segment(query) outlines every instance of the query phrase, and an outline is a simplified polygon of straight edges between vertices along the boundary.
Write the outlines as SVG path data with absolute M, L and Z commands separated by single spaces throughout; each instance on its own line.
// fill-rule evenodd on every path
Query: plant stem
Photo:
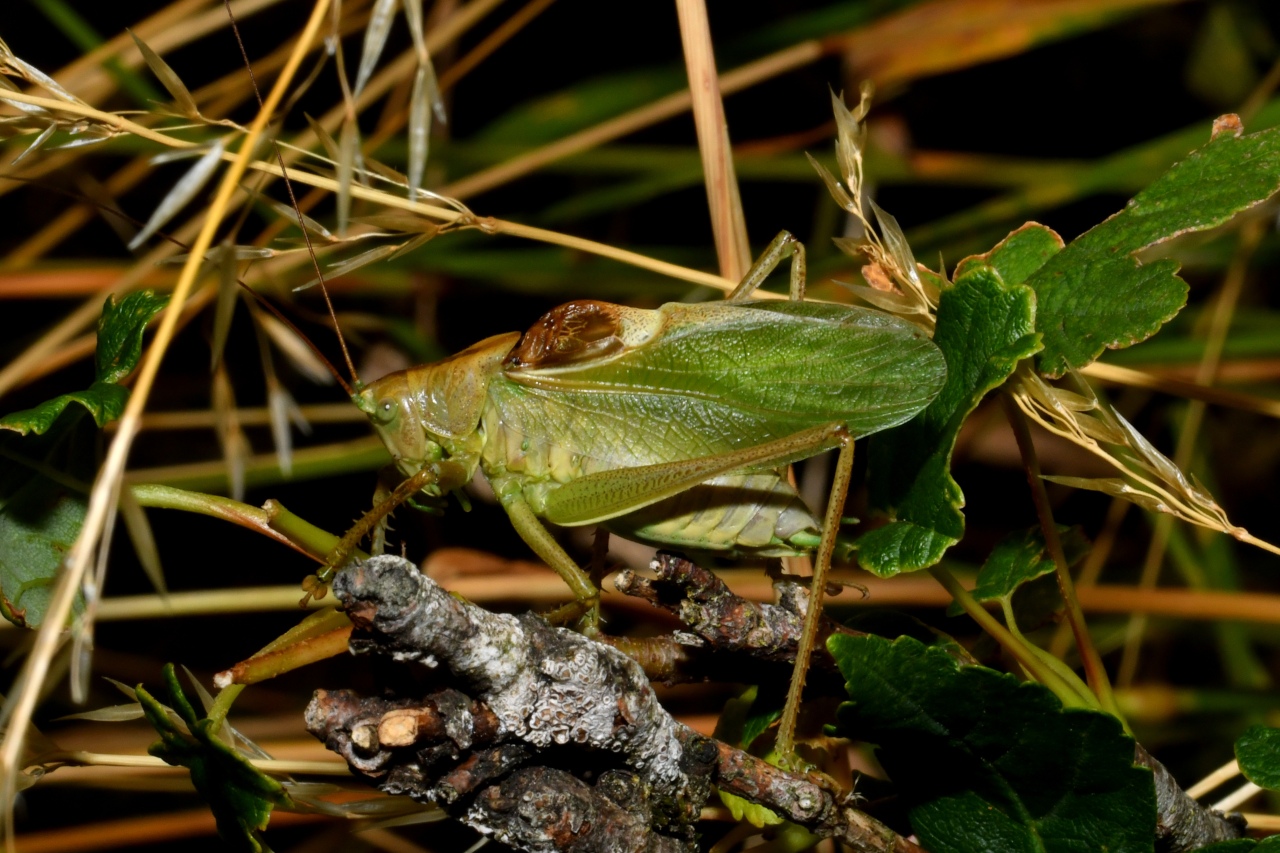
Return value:
M 1014 635 L 982 606 L 960 583 L 950 571 L 941 566 L 934 566 L 928 570 L 963 609 L 973 619 L 1036 680 L 1049 689 L 1068 707 L 1085 707 L 1078 692 L 1074 689 L 1027 647 L 1026 643 Z
M 1028 424 L 1020 409 L 1008 393 L 1002 391 L 1001 398 L 1007 418 L 1013 430 L 1023 461 L 1037 514 L 1047 549 L 1055 564 L 1059 589 L 1066 605 L 1066 613 L 1085 671 L 1087 682 L 1104 709 L 1119 719 L 1123 719 L 1115 700 L 1108 676 L 1089 634 L 1070 574 L 1068 565 L 1041 476 L 1041 471 Z
M 303 545 L 296 544 L 288 535 L 272 528 L 270 515 L 266 510 L 224 497 L 195 492 L 157 484 L 138 484 L 130 487 L 134 498 L 141 507 L 173 509 L 201 514 L 231 522 L 263 534 L 302 553 L 312 555 Z

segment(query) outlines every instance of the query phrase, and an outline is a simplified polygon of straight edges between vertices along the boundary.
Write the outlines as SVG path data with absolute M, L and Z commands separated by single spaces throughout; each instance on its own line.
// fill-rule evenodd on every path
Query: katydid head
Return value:
M 352 395 L 353 402 L 368 418 L 402 473 L 411 474 L 428 462 L 440 459 L 443 455 L 441 447 L 426 431 L 422 420 L 416 413 L 415 396 L 412 392 L 409 371 L 401 370 L 390 374 L 370 384 Z
M 427 463 L 445 458 L 454 458 L 466 465 L 470 475 L 478 463 L 483 437 L 480 425 L 490 381 L 520 337 L 519 333 L 508 333 L 486 339 L 445 360 L 388 374 L 352 395 L 353 401 L 368 417 L 402 473 L 410 476 Z

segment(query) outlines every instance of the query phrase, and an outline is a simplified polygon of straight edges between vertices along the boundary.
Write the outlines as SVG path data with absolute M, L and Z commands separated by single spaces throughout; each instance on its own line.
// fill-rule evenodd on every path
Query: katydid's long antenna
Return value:
M 340 328 L 332 302 L 308 231 L 302 224 L 303 220 L 301 211 L 278 144 L 273 137 L 272 142 L 291 205 L 297 217 L 314 270 L 343 355 L 344 361 L 351 377 L 351 386 L 342 380 L 335 371 L 335 377 L 348 395 L 353 395 L 356 389 L 362 387 Z M 224 0 L 224 6 L 260 109 L 264 103 L 229 0 Z

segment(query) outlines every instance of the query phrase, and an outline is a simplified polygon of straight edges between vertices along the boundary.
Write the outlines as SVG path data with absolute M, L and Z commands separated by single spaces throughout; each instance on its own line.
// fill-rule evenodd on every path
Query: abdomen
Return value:
M 807 552 L 818 537 L 821 526 L 788 481 L 773 473 L 754 473 L 721 476 L 663 501 L 608 522 L 604 526 L 611 531 L 626 538 L 676 550 L 719 553 L 725 556 L 791 556 Z

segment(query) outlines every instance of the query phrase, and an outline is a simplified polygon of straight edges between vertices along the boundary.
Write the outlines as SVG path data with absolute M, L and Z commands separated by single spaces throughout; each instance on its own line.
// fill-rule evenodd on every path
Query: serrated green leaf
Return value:
M 221 723 L 198 717 L 182 688 L 172 664 L 166 664 L 164 675 L 173 708 L 186 727 L 180 726 L 167 712 L 165 706 L 141 686 L 136 687 L 136 694 L 148 720 L 160 734 L 161 739 L 150 746 L 148 752 L 174 766 L 189 768 L 193 785 L 208 803 L 214 815 L 220 836 L 230 844 L 259 853 L 264 849 L 256 833 L 266 828 L 274 806 L 292 806 L 292 801 L 281 784 L 258 770 L 244 757 L 216 736 Z
M 1106 348 L 1122 348 L 1150 337 L 1184 306 L 1188 286 L 1177 276 L 1178 262 L 1166 259 L 1142 266 L 1133 255 L 1140 250 L 1183 233 L 1217 227 L 1239 212 L 1260 203 L 1280 189 L 1280 128 L 1240 137 L 1224 133 L 1186 157 L 1129 202 L 1124 210 L 1082 235 L 1043 265 L 1027 282 L 1037 292 L 1037 329 L 1044 334 L 1044 348 L 1037 363 L 1041 372 L 1054 377 L 1094 361 Z
M 767 807 L 751 802 L 736 795 L 723 791 L 717 791 L 722 802 L 729 811 L 736 822 L 746 821 L 757 828 L 762 828 L 783 823 L 783 819 Z
M 782 706 L 773 707 L 752 708 L 752 712 L 747 715 L 742 728 L 740 743 L 741 748 L 750 749 L 753 743 L 773 725 L 782 716 Z
M 90 413 L 100 428 L 117 419 L 123 411 L 129 396 L 129 390 L 121 386 L 96 380 L 87 390 L 61 395 L 30 409 L 12 413 L 0 419 L 0 429 L 10 430 L 23 435 L 34 434 L 41 435 L 48 431 L 69 404 L 78 403 Z
M 903 636 L 910 636 L 927 646 L 940 648 L 961 663 L 970 664 L 978 663 L 971 653 L 952 636 L 904 612 L 888 609 L 866 608 L 854 611 L 849 618 L 842 620 L 843 624 L 857 631 L 893 639 Z
M 900 791 L 922 846 L 934 853 L 968 853 L 993 850 L 1079 853 L 1090 850 L 1124 853 L 1153 850 L 1156 810 L 1151 773 L 1133 762 L 1135 744 L 1113 716 L 1092 711 L 1065 708 L 1046 688 L 983 667 L 959 665 L 944 652 L 905 637 L 893 642 L 878 637 L 834 635 L 827 644 L 846 680 L 850 699 L 838 712 L 838 732 L 877 745 L 877 756 Z
M 1038 526 L 1023 531 L 1010 534 L 998 542 L 982 565 L 971 594 L 979 601 L 1000 600 L 1010 604 L 1024 626 L 1040 625 L 1063 605 L 1055 579 L 1044 577 L 1054 572 L 1055 567 Z M 1090 543 L 1079 529 L 1057 524 L 1059 535 L 1069 565 L 1073 565 L 1086 554 Z M 948 608 L 948 615 L 958 615 L 964 610 L 954 601 Z
M 1272 728 L 1261 725 L 1255 725 L 1246 730 L 1236 742 L 1235 747 L 1236 757 L 1242 772 L 1251 782 L 1269 790 L 1280 790 L 1280 729 Z
M 78 403 L 90 413 L 98 426 L 102 427 L 120 416 L 128 399 L 128 390 L 117 384 L 134 370 L 140 358 L 143 337 L 147 324 L 168 303 L 168 296 L 137 290 L 117 302 L 114 296 L 108 297 L 98 324 L 98 340 L 95 361 L 97 378 L 88 389 L 61 395 L 30 409 L 12 413 L 0 418 L 0 428 L 17 432 L 22 435 L 43 434 L 49 430 L 62 412 L 72 403 Z
M 1251 851 L 1260 851 L 1260 846 L 1258 840 L 1243 838 L 1217 842 L 1197 849 L 1197 853 L 1251 853 Z M 1280 843 L 1271 845 L 1273 850 L 1280 850 Z
M 37 627 L 43 620 L 53 580 L 64 555 L 78 536 L 87 509 L 84 494 L 64 484 L 90 474 L 78 464 L 73 472 L 69 463 L 84 455 L 76 452 L 85 442 L 66 439 L 77 424 L 69 418 L 49 437 L 30 439 L 22 445 L 32 461 L 70 476 L 60 482 L 38 471 L 39 467 L 13 466 L 13 471 L 0 482 L 0 615 L 20 626 Z M 138 365 L 146 323 L 168 302 L 168 297 L 141 290 L 116 301 L 113 296 L 107 300 L 98 325 L 97 378 L 87 390 L 61 395 L 36 407 L 0 418 L 0 430 L 11 430 L 25 436 L 48 434 L 68 405 L 76 402 L 91 414 L 99 428 L 120 416 L 128 399 L 128 390 L 118 384 Z
M 1054 571 L 1054 563 L 1047 550 L 1040 528 L 1036 527 L 1008 535 L 995 546 L 981 568 L 972 594 L 979 602 L 1009 598 L 1021 585 Z M 1086 553 L 1090 543 L 1079 530 L 1062 525 L 1056 525 L 1068 565 L 1072 565 Z
M 0 510 L 0 614 L 19 627 L 38 628 L 42 622 L 53 587 L 53 580 L 64 556 L 77 538 L 87 509 L 86 495 L 58 484 L 43 476 L 33 476 L 4 500 Z
M 1244 838 L 1217 842 L 1197 849 L 1196 853 L 1280 853 L 1280 835 L 1273 835 L 1259 840 Z
M 740 749 L 750 752 L 752 743 L 781 715 L 781 707 L 760 709 L 755 706 L 759 691 L 758 686 L 753 685 L 738 696 L 727 701 L 717 722 L 714 733 L 717 739 L 734 745 Z M 717 790 L 718 796 L 737 822 L 744 820 L 759 828 L 783 823 L 783 819 L 769 808 L 748 801 L 733 794 Z
M 97 378 L 101 382 L 118 383 L 134 370 L 140 358 L 144 332 L 151 319 L 168 304 L 169 296 L 145 290 L 131 293 L 117 302 L 114 296 L 107 299 L 98 326 L 97 354 L 95 359 Z
M 988 252 L 963 259 L 957 266 L 954 277 L 958 280 L 977 267 L 986 266 L 994 268 L 1003 282 L 1009 285 L 1022 284 L 1052 257 L 1062 250 L 1065 244 L 1060 236 L 1050 228 L 1034 222 L 1028 222 L 1012 232 Z
M 1018 586 L 1054 571 L 1054 562 L 1047 554 L 1044 540 L 1038 528 L 1008 535 L 996 545 L 981 568 L 972 595 L 979 601 L 997 600 L 1011 596 Z
M 1013 371 L 1019 360 L 1037 352 L 1040 343 L 1034 331 L 1035 301 L 1029 287 L 1005 284 L 993 267 L 974 264 L 941 294 L 934 342 L 941 348 L 948 365 L 945 387 L 924 412 L 906 424 L 871 437 L 871 504 L 889 514 L 891 522 L 858 538 L 859 564 L 883 577 L 934 565 L 963 534 L 963 494 L 949 472 L 951 452 L 963 421 L 987 392 L 1001 384 Z

